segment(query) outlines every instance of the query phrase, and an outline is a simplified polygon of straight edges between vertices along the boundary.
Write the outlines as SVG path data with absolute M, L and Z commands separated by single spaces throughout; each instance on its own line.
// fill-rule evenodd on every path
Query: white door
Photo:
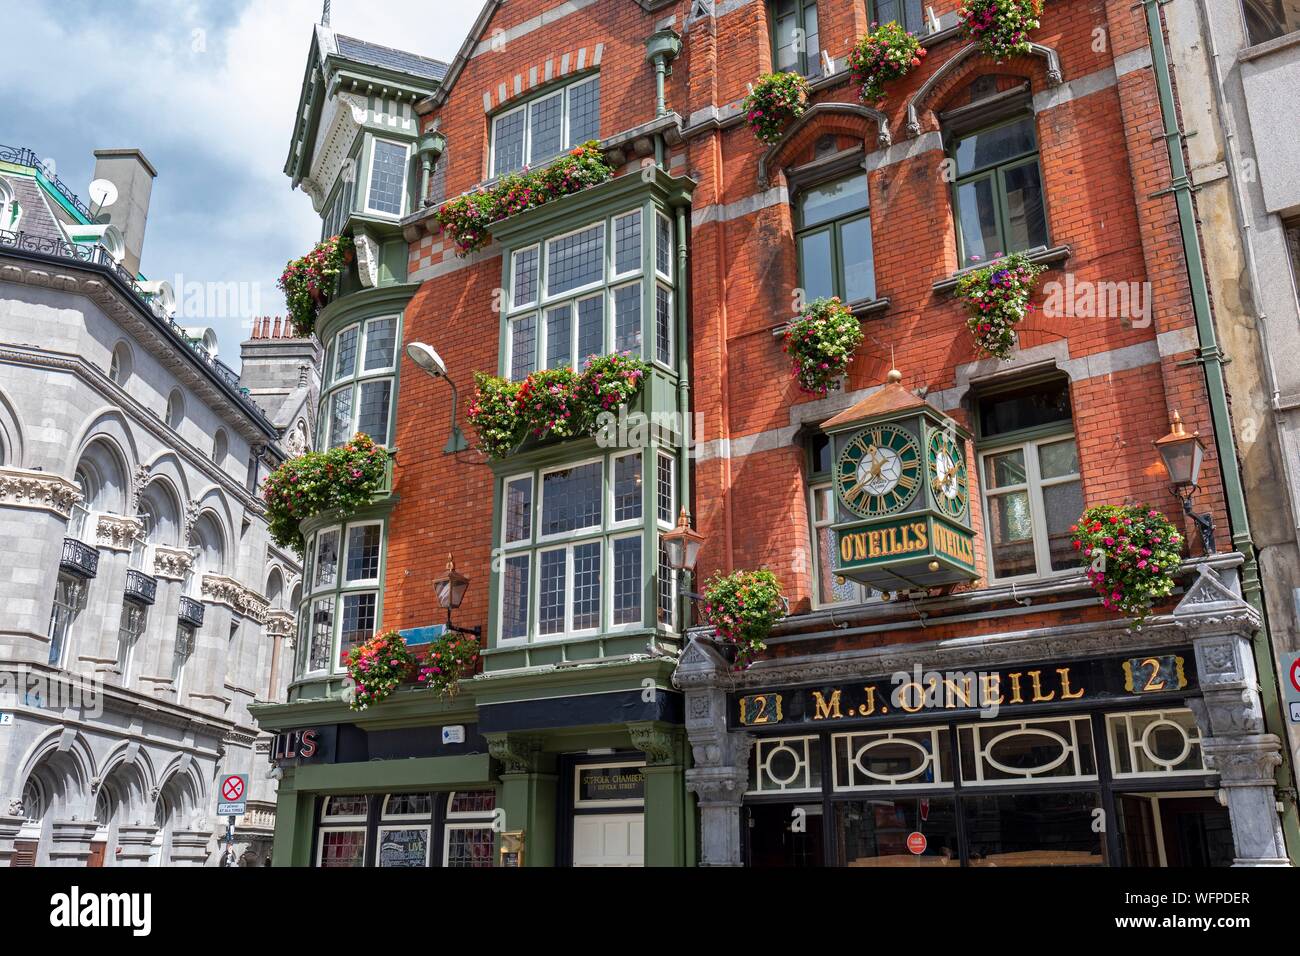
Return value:
M 574 816 L 574 866 L 640 867 L 644 863 L 644 819 L 642 813 L 628 814 L 598 814 L 578 815 Z

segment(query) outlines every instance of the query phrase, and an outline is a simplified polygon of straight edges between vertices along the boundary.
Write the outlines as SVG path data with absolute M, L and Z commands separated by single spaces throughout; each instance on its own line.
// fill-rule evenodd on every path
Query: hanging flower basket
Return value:
M 829 390 L 837 389 L 864 337 L 860 322 L 850 309 L 836 297 L 815 299 L 790 324 L 785 334 L 783 350 L 792 357 L 792 373 L 801 391 L 824 397 Z
M 355 253 L 353 240 L 349 237 L 336 235 L 316 244 L 310 252 L 298 259 L 289 261 L 278 281 L 278 286 L 284 293 L 287 307 L 297 335 L 306 337 L 313 332 L 317 314 L 337 292 L 339 277 L 345 266 L 353 260 Z
M 1170 595 L 1174 587 L 1174 578 L 1181 564 L 1182 535 L 1163 514 L 1146 506 L 1100 505 L 1087 509 L 1070 531 L 1089 580 L 1100 595 L 1105 608 L 1134 618 L 1138 625 L 1146 618 L 1155 602 Z
M 352 440 L 339 447 L 320 452 L 309 452 L 287 461 L 269 475 L 263 483 L 262 496 L 266 506 L 269 534 L 281 547 L 291 547 L 301 556 L 304 544 L 300 529 L 301 521 L 334 508 L 345 516 L 370 503 L 385 479 L 387 455 L 369 436 L 359 432 Z
M 914 35 L 904 29 L 896 22 L 891 21 L 882 25 L 872 24 L 871 29 L 859 39 L 849 52 L 847 61 L 853 82 L 859 86 L 859 98 L 864 103 L 877 104 L 884 100 L 886 84 L 904 77 L 914 68 L 920 65 L 927 52 Z
M 790 124 L 801 116 L 807 109 L 809 93 L 808 81 L 800 74 L 795 72 L 779 72 L 762 75 L 752 86 L 751 91 L 744 101 L 743 110 L 747 123 L 759 141 L 767 145 L 778 142 Z
M 402 683 L 410 677 L 416 667 L 416 659 L 398 632 L 390 630 L 376 636 L 349 651 L 347 662 L 347 672 L 353 684 L 349 706 L 351 710 L 362 711 L 385 700 Z
M 1043 0 L 966 0 L 958 14 L 965 34 L 976 43 L 981 52 L 999 62 L 1015 56 L 1028 54 L 1031 49 L 1030 32 L 1039 28 L 1043 7 Z
M 964 303 L 968 314 L 967 325 L 972 335 L 977 353 L 1004 360 L 1009 359 L 1016 341 L 1015 329 L 1035 308 L 1029 301 L 1039 276 L 1046 268 L 1033 264 L 1024 254 L 1016 253 L 960 276 L 953 295 Z
M 489 457 L 500 459 L 512 454 L 525 439 L 562 439 L 594 434 L 601 425 L 600 416 L 634 400 L 643 388 L 650 366 L 628 352 L 590 357 L 580 375 L 567 366 L 535 372 L 522 381 L 514 382 L 480 372 L 475 375 L 476 393 L 469 406 L 469 418 L 478 436 L 480 446 Z
M 729 575 L 715 574 L 705 586 L 703 616 L 725 642 L 735 647 L 734 670 L 744 670 L 751 666 L 756 655 L 766 650 L 765 641 L 773 626 L 787 615 L 787 606 L 780 584 L 774 573 L 766 569 L 750 571 L 736 571 Z
M 436 218 L 456 247 L 457 256 L 463 257 L 486 246 L 490 240 L 490 226 L 504 218 L 606 181 L 612 177 L 614 170 L 605 160 L 595 140 L 576 147 L 567 155 L 536 171 L 527 170 L 503 177 L 491 185 L 448 201 L 439 209 Z
M 429 645 L 428 653 L 419 670 L 418 682 L 443 697 L 453 697 L 458 691 L 460 681 L 474 674 L 479 654 L 479 645 L 474 636 L 451 632 Z

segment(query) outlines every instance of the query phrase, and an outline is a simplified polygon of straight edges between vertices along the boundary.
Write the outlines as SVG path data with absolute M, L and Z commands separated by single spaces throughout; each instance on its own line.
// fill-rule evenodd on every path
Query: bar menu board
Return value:
M 397 867 L 401 868 L 424 867 L 429 866 L 429 827 L 413 827 L 411 828 L 393 828 L 381 829 L 379 836 L 378 863 L 379 867 Z

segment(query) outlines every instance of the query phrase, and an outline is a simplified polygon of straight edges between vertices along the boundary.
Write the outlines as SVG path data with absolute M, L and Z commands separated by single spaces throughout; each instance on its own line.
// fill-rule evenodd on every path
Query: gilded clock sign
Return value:
M 903 386 L 900 373 L 893 370 L 883 388 L 821 426 L 834 442 L 837 513 L 835 522 L 836 574 L 884 591 L 922 589 L 971 580 L 977 576 L 970 508 L 970 484 L 967 460 L 967 436 L 957 423 Z

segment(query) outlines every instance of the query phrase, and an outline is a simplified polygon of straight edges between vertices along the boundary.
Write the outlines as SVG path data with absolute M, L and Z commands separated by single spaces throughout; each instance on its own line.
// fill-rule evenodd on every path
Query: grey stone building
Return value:
M 1293 358 L 1300 353 L 1300 162 L 1291 133 L 1300 119 L 1300 4 L 1292 0 L 1174 0 L 1163 7 L 1188 164 L 1188 178 L 1194 191 L 1207 277 L 1224 355 L 1251 529 L 1274 647 L 1282 655 L 1300 649 L 1300 365 Z M 1300 724 L 1284 717 L 1293 758 L 1300 759 Z
M 183 329 L 174 322 L 174 295 L 166 283 L 142 280 L 139 265 L 154 169 L 138 150 L 98 150 L 95 177 L 113 183 L 109 202 L 95 189 L 95 212 L 25 149 L 0 147 L 0 601 L 0 865 L 212 865 L 221 859 L 224 820 L 216 819 L 216 780 L 226 773 L 249 773 L 249 811 L 237 827 L 236 859 L 255 866 L 269 854 L 275 799 L 265 746 L 247 710 L 253 702 L 282 699 L 288 677 L 299 560 L 270 543 L 257 483 L 287 455 L 281 444 L 315 387 L 312 343 L 253 344 L 255 385 L 275 391 L 287 374 L 292 381 L 264 411 L 238 375 L 216 358 L 210 332 Z

